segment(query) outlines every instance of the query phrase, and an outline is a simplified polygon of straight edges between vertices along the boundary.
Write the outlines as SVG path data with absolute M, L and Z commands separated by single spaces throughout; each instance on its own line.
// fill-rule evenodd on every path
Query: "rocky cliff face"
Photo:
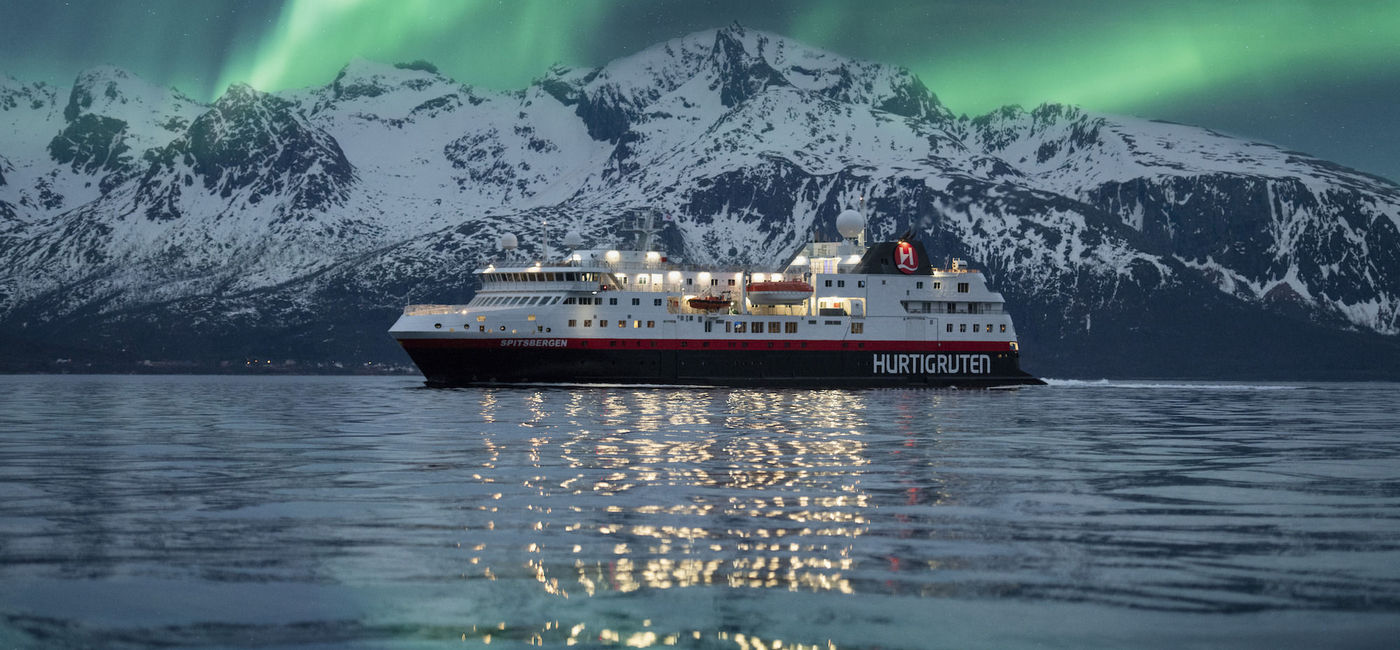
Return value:
M 1009 107 L 978 117 L 956 117 L 914 76 L 902 69 L 847 59 L 734 25 L 670 41 L 593 70 L 554 68 L 521 92 L 499 93 L 464 86 L 421 64 L 395 67 L 354 60 L 329 86 L 271 95 L 238 85 L 208 106 L 108 67 L 82 74 L 64 100 L 50 87 L 0 79 L 0 336 L 30 368 L 55 358 L 228 360 L 254 356 L 357 363 L 403 359 L 383 331 L 404 302 L 465 300 L 472 290 L 468 271 L 491 255 L 499 233 L 522 234 L 524 255 L 539 256 L 538 223 L 607 243 L 624 211 L 651 206 L 674 217 L 662 239 L 671 256 L 696 262 L 753 263 L 784 259 L 812 233 L 834 238 L 834 215 L 864 198 L 873 236 L 887 238 L 913 226 L 936 256 L 972 259 L 1006 295 L 1023 337 L 1027 367 L 1046 374 L 1108 375 L 1394 377 L 1400 354 L 1400 186 L 1301 154 L 1188 126 L 1093 113 L 1069 106 Z

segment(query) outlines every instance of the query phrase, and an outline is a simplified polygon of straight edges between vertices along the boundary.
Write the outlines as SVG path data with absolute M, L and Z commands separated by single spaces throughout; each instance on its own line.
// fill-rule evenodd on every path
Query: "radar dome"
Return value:
M 499 243 L 500 248 L 507 250 L 515 250 L 518 246 L 518 241 L 516 236 L 511 233 L 507 233 L 500 236 Z
M 570 231 L 565 236 L 563 241 L 566 246 L 573 249 L 580 248 L 584 242 L 582 235 L 576 231 Z
M 836 220 L 836 228 L 841 235 L 846 238 L 854 238 L 860 235 L 865 225 L 865 221 L 860 213 L 852 209 L 847 209 L 839 214 Z

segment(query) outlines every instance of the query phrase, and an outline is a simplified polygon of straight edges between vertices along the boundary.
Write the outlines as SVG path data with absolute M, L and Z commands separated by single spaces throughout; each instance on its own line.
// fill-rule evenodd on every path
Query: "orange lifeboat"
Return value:
M 811 296 L 813 288 L 809 283 L 798 280 L 782 280 L 778 281 L 754 282 L 747 285 L 746 289 L 750 302 L 755 304 L 778 305 L 788 305 L 799 304 Z
M 699 296 L 691 298 L 687 301 L 691 308 L 704 311 L 715 311 L 727 308 L 733 302 L 727 298 L 712 296 Z

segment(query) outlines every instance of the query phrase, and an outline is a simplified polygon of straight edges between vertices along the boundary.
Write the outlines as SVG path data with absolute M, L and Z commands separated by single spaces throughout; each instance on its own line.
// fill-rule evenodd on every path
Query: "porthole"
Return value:
M 506 326 L 502 325 L 499 328 L 499 330 L 503 332 L 506 330 Z
M 435 323 L 434 327 L 436 328 L 434 329 L 441 329 L 442 325 L 441 323 Z

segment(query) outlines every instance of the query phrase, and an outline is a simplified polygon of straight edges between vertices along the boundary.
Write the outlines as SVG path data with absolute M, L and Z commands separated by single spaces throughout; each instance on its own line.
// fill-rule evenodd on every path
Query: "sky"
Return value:
M 266 91 L 327 84 L 352 57 L 388 62 L 427 60 L 458 82 L 497 89 L 522 88 L 555 63 L 591 68 L 673 37 L 734 23 L 786 36 L 842 55 L 904 66 L 916 73 L 954 113 L 976 115 L 1007 104 L 1071 103 L 1092 110 L 1188 123 L 1316 155 L 1400 182 L 1400 0 L 710 0 L 0 0 L 0 74 L 67 87 L 81 70 L 108 63 L 208 102 L 233 83 L 242 82 Z

